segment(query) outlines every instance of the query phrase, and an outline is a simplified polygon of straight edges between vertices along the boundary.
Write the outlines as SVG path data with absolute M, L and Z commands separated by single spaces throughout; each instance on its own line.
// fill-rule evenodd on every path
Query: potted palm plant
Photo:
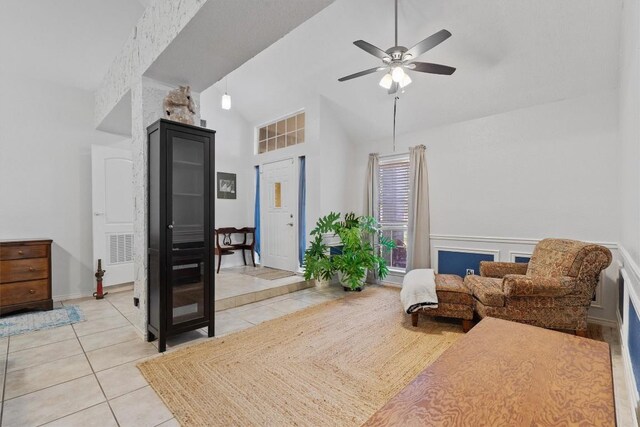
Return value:
M 331 280 L 336 272 L 340 282 L 345 290 L 361 290 L 366 279 L 368 270 L 374 270 L 380 279 L 385 278 L 389 271 L 385 260 L 380 254 L 380 250 L 389 250 L 395 248 L 395 243 L 383 235 L 376 219 L 370 216 L 357 216 L 353 213 L 345 214 L 344 220 L 340 221 L 340 214 L 332 212 L 318 220 L 315 227 L 310 233 L 313 239 L 309 247 L 305 252 L 305 269 L 304 274 L 306 280 L 314 279 Z M 332 252 L 325 239 L 327 235 L 339 237 L 340 244 Z

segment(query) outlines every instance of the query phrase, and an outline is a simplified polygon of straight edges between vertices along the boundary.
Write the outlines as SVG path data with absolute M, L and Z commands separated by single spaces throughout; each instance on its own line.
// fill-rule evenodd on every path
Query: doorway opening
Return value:
M 274 162 L 263 164 L 261 168 L 260 196 L 261 234 L 260 240 L 261 254 L 261 266 L 282 270 L 294 272 L 298 271 L 298 182 L 295 175 L 298 167 L 293 157 Z
M 91 150 L 92 170 L 93 248 L 93 269 L 97 268 L 98 260 L 102 260 L 102 269 L 107 270 L 102 280 L 105 287 L 130 283 L 134 281 L 134 242 L 133 225 L 134 213 L 133 190 L 133 166 L 131 150 L 109 146 L 93 145 Z

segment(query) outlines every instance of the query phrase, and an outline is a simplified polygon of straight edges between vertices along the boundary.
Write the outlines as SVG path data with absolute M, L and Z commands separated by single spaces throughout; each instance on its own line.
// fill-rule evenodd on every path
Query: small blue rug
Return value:
M 32 332 L 40 330 L 49 329 L 80 322 L 85 320 L 84 312 L 77 306 L 70 306 L 47 311 L 27 313 L 0 318 L 0 337 L 4 337 Z

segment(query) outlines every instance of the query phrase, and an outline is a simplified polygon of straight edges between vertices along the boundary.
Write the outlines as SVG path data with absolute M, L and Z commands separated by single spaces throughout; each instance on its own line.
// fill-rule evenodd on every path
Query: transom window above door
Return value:
M 305 141 L 305 112 L 302 111 L 258 128 L 258 154 L 268 152 L 302 143 Z

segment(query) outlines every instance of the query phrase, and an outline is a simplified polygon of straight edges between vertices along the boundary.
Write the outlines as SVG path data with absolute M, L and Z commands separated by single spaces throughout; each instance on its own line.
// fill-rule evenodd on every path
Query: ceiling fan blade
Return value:
M 452 35 L 449 31 L 444 29 L 428 37 L 417 44 L 404 53 L 404 58 L 411 54 L 411 58 L 416 58 L 420 55 L 424 53 L 438 45 L 447 39 Z
M 358 72 L 338 79 L 340 82 L 344 81 L 363 76 L 369 74 L 373 73 L 383 68 L 379 67 L 376 67 L 374 68 L 373 68 Z
M 370 54 L 377 57 L 381 59 L 390 59 L 390 56 L 386 52 L 379 48 L 363 40 L 358 40 L 352 43 Z
M 448 66 L 433 63 L 417 62 L 413 62 L 409 64 L 407 68 L 415 71 L 434 74 L 449 75 L 453 74 L 456 70 L 456 68 Z
M 395 82 L 393 82 L 391 87 L 389 88 L 388 93 L 389 94 L 394 94 L 398 91 L 399 87 L 399 83 Z

